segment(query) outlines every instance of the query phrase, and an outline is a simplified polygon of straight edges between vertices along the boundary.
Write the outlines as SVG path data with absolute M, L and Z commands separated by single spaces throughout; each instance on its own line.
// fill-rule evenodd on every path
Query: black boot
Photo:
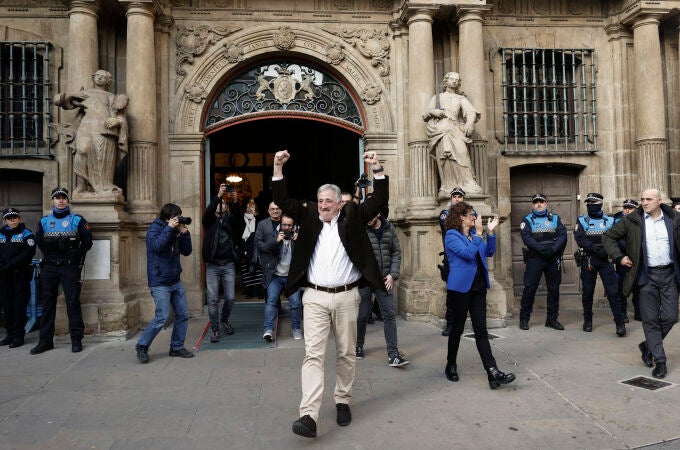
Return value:
M 457 372 L 457 368 L 455 364 L 447 363 L 445 369 L 445 375 L 448 380 L 455 382 L 459 381 L 459 377 Z
M 502 372 L 496 367 L 490 367 L 487 371 L 489 384 L 491 389 L 496 389 L 502 384 L 506 384 L 510 383 L 515 380 L 515 375 L 511 373 L 506 374 Z

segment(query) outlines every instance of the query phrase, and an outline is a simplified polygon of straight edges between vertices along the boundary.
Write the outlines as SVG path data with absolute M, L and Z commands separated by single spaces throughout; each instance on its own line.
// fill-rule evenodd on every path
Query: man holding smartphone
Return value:
M 233 306 L 235 294 L 235 280 L 236 268 L 240 261 L 240 237 L 244 229 L 243 214 L 233 185 L 222 183 L 217 195 L 206 208 L 202 219 L 202 223 L 206 230 L 202 251 L 202 257 L 206 265 L 206 284 L 208 311 L 211 325 L 210 343 L 220 342 L 220 324 L 224 334 L 229 335 L 234 334 L 234 329 L 228 320 Z M 218 312 L 220 282 L 224 292 L 224 301 L 221 313 Z
M 263 268 L 263 278 L 262 282 L 267 292 L 265 310 L 263 339 L 271 342 L 273 338 L 274 322 L 278 312 L 278 300 L 286 285 L 293 254 L 294 244 L 297 239 L 297 231 L 292 217 L 284 213 L 281 217 L 280 224 L 273 230 L 271 234 L 263 239 L 260 248 L 260 258 Z M 301 327 L 301 289 L 296 289 L 288 298 L 290 309 L 293 338 L 297 340 L 304 338 Z

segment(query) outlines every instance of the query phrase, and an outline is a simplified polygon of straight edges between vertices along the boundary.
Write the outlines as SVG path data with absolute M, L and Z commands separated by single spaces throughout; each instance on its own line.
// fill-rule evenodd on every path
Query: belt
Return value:
M 665 270 L 673 267 L 673 264 L 668 264 L 666 265 L 660 265 L 658 266 L 648 267 L 649 270 L 658 271 Z
M 354 282 L 346 285 L 334 287 L 325 287 L 316 285 L 312 283 L 308 283 L 308 287 L 320 291 L 331 293 L 338 293 L 348 291 L 359 285 L 359 281 L 358 280 Z
M 43 264 L 50 265 L 55 265 L 59 266 L 66 265 L 80 265 L 80 259 L 55 259 L 53 260 L 43 260 Z

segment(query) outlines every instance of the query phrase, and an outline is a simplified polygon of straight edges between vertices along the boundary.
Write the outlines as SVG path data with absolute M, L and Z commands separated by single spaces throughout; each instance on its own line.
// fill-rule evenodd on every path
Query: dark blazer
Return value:
M 387 176 L 384 180 L 374 180 L 374 189 L 373 196 L 368 198 L 361 205 L 357 205 L 353 202 L 347 202 L 342 209 L 338 221 L 338 230 L 341 241 L 351 261 L 360 271 L 362 275 L 361 285 L 370 285 L 374 288 L 387 292 L 365 228 L 366 224 L 371 218 L 375 217 L 383 206 L 387 205 L 389 197 L 389 184 Z M 300 229 L 288 276 L 286 290 L 287 294 L 307 285 L 308 281 L 307 276 L 308 267 L 323 225 L 319 217 L 317 203 L 312 201 L 304 202 L 290 198 L 284 180 L 272 181 L 272 189 L 274 202 L 287 212 L 295 216 Z
M 276 228 L 280 222 L 274 223 L 270 217 L 258 222 L 255 234 L 255 244 L 263 271 L 262 284 L 264 288 L 267 288 L 272 278 L 278 263 L 281 244 L 276 242 L 278 234 Z

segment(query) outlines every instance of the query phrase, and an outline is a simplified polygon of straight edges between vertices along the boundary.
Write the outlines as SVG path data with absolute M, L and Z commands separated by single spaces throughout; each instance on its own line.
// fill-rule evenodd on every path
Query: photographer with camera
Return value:
M 269 236 L 264 239 L 260 247 L 260 258 L 263 268 L 263 276 L 262 283 L 267 292 L 264 319 L 264 331 L 263 338 L 269 342 L 273 340 L 274 321 L 277 315 L 280 296 L 286 285 L 295 244 L 298 234 L 292 217 L 283 213 L 280 223 Z M 301 327 L 301 289 L 297 289 L 288 296 L 290 308 L 293 338 L 297 340 L 303 338 Z
M 214 344 L 220 340 L 220 324 L 225 335 L 234 335 L 234 330 L 229 321 L 235 298 L 235 280 L 236 270 L 241 258 L 240 244 L 244 225 L 243 214 L 233 185 L 222 183 L 217 194 L 205 209 L 202 219 L 202 223 L 206 231 L 202 249 L 202 257 L 206 265 L 206 286 L 208 311 L 212 333 L 209 341 Z M 220 315 L 218 315 L 219 290 L 221 283 L 224 293 L 224 301 Z
M 155 315 L 140 337 L 136 345 L 137 359 L 142 363 L 149 363 L 148 349 L 151 343 L 169 319 L 171 306 L 174 311 L 175 317 L 170 345 L 169 356 L 173 357 L 192 358 L 194 354 L 183 348 L 188 326 L 188 306 L 184 287 L 180 277 L 182 270 L 180 262 L 180 254 L 186 256 L 190 255 L 192 251 L 191 236 L 186 224 L 192 223 L 190 218 L 181 216 L 182 212 L 181 208 L 176 204 L 168 203 L 162 207 L 159 217 L 152 222 L 146 235 L 147 265 L 147 272 L 148 282 L 155 305 Z
M 36 247 L 33 233 L 27 229 L 21 219 L 19 210 L 10 207 L 3 211 L 3 221 L 5 225 L 0 230 L 0 284 L 4 289 L 1 304 L 5 314 L 5 326 L 7 330 L 7 336 L 0 342 L 0 346 L 8 345 L 11 349 L 24 345 L 24 330 L 27 320 L 26 308 L 31 294 L 31 279 L 33 272 L 31 262 L 36 251 Z

